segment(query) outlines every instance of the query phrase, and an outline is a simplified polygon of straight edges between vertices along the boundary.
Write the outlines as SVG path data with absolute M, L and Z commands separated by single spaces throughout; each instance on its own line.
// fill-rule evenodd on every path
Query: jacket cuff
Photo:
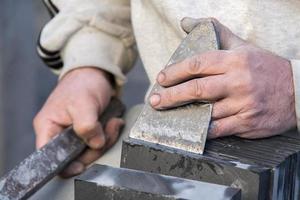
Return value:
M 295 100 L 295 109 L 296 113 L 297 121 L 298 132 L 300 132 L 300 60 L 291 60 L 291 63 L 293 75 L 294 88 Z
M 127 50 L 120 39 L 107 34 L 100 31 L 92 27 L 84 27 L 75 34 L 70 38 L 61 52 L 62 57 L 64 62 L 64 65 L 60 74 L 60 79 L 67 73 L 72 70 L 77 68 L 89 66 L 90 67 L 95 67 L 106 71 L 113 75 L 116 83 L 118 87 L 122 86 L 125 82 L 126 79 L 120 67 L 121 66 L 128 64 L 127 57 Z

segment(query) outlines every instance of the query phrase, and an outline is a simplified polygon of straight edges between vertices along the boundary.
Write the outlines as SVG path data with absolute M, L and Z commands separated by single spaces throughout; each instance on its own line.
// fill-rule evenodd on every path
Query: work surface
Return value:
M 176 200 L 174 199 L 198 200 L 201 196 L 201 200 L 240 200 L 240 190 L 224 186 L 179 178 L 166 176 L 128 169 L 116 168 L 100 165 L 94 165 L 75 180 L 75 200 L 91 200 L 95 199 L 116 200 L 137 200 L 141 199 L 146 200 Z
M 243 200 L 269 199 L 276 200 L 300 200 L 299 186 L 300 176 L 300 140 L 297 131 L 283 135 L 265 139 L 255 140 L 248 140 L 235 137 L 222 138 L 208 141 L 203 155 L 191 154 L 186 152 L 170 149 L 157 145 L 134 140 L 130 140 L 124 141 L 122 155 L 121 166 L 123 167 L 174 176 L 218 184 L 241 188 Z

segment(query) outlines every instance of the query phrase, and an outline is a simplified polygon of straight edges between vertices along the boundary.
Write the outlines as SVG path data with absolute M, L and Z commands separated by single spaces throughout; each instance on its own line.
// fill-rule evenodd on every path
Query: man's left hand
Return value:
M 170 108 L 192 102 L 208 101 L 213 103 L 212 120 L 208 137 L 213 138 L 234 135 L 245 138 L 261 138 L 279 134 L 291 128 L 296 126 L 295 101 L 291 66 L 289 60 L 275 55 L 267 51 L 257 47 L 243 40 L 234 34 L 226 27 L 221 24 L 216 20 L 212 19 L 220 38 L 221 48 L 223 50 L 212 51 L 187 59 L 182 62 L 169 66 L 158 74 L 157 81 L 160 85 L 164 87 L 159 93 L 153 94 L 150 98 L 151 105 L 156 109 L 163 109 Z M 196 20 L 188 18 L 183 20 L 183 27 L 187 33 L 200 22 Z

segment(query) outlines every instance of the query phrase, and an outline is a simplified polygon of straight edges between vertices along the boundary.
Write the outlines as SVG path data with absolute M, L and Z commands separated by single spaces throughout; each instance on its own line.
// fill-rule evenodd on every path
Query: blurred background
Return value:
M 43 104 L 49 94 L 56 84 L 57 77 L 51 73 L 49 69 L 44 65 L 37 55 L 36 50 L 36 42 L 39 33 L 44 24 L 49 20 L 49 15 L 41 0 L 0 0 L 0 176 L 17 164 L 35 149 L 34 137 L 34 133 L 32 125 L 32 120 Z M 123 99 L 128 108 L 138 103 L 142 102 L 146 90 L 149 83 L 140 60 L 138 60 L 135 67 L 128 75 L 128 81 L 125 87 Z

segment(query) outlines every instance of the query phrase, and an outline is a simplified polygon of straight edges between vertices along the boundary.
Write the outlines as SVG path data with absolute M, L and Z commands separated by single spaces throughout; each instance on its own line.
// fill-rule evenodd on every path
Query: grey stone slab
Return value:
M 269 189 L 272 197 L 272 199 L 299 199 L 299 162 L 300 140 L 295 137 L 288 136 L 284 135 L 266 139 L 254 140 L 247 140 L 233 137 L 224 139 L 218 139 L 208 143 L 207 146 L 209 151 L 216 151 L 215 147 L 217 143 L 224 146 L 219 148 L 218 152 L 235 157 L 240 160 L 246 163 L 253 163 L 260 166 L 266 167 L 271 169 L 272 184 Z M 299 133 L 293 132 L 297 135 Z
M 147 171 L 197 180 L 241 188 L 243 200 L 269 199 L 278 200 L 292 200 L 299 199 L 299 170 L 300 140 L 295 137 L 288 136 L 277 136 L 272 138 L 257 140 L 248 140 L 232 137 L 211 140 L 207 142 L 205 151 L 203 155 L 199 155 L 169 148 L 159 145 L 132 139 L 125 140 L 123 143 L 121 166 L 134 169 Z
M 207 182 L 241 188 L 243 199 L 251 200 L 258 199 L 267 199 L 268 193 L 265 187 L 270 184 L 270 170 L 266 168 L 261 168 L 239 162 L 238 160 L 231 162 L 232 158 L 208 153 L 204 153 L 203 155 L 192 154 L 181 151 L 176 151 L 160 146 L 131 139 L 123 142 L 123 146 L 121 163 L 121 167 L 152 172 L 162 174 Z
M 202 154 L 203 152 L 206 140 L 208 128 L 211 116 L 212 105 L 208 103 L 197 103 L 186 105 L 182 105 L 177 108 L 161 111 L 154 110 L 147 100 L 142 111 L 130 133 L 130 138 L 138 139 L 171 147 L 185 150 L 190 152 Z M 195 28 L 182 42 L 172 56 L 167 66 L 171 64 L 177 63 L 189 57 L 212 50 L 217 50 L 219 46 L 213 23 L 209 19 L 208 21 L 204 21 Z M 154 94 L 162 89 L 160 85 L 156 83 L 151 90 L 150 94 Z
M 96 199 L 115 200 L 163 200 L 175 199 L 196 200 L 200 199 L 203 200 L 240 200 L 240 190 L 220 185 L 213 184 L 179 178 L 150 173 L 146 172 L 120 168 L 116 168 L 100 165 L 94 165 L 75 180 L 75 200 L 92 200 Z

